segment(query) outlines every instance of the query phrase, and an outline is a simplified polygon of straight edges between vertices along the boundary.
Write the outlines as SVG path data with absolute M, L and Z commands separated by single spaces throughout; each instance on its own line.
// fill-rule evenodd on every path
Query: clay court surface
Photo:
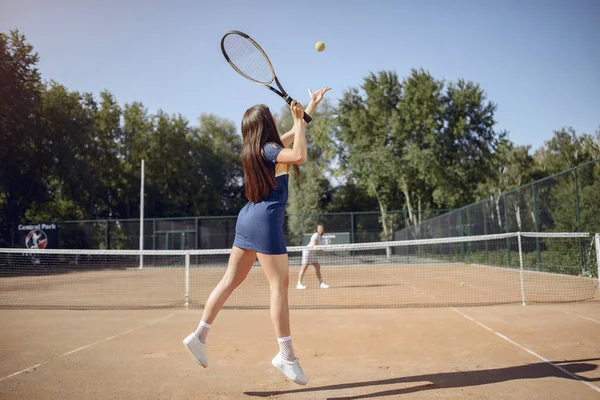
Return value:
M 437 399 L 600 399 L 600 304 L 593 300 L 568 304 L 429 308 L 292 310 L 293 343 L 310 382 L 303 388 L 286 380 L 269 363 L 277 347 L 267 310 L 222 310 L 209 335 L 209 368 L 205 369 L 196 364 L 180 341 L 197 325 L 200 310 L 163 309 L 145 310 L 0 310 L 0 399 L 250 399 L 257 398 L 298 399 L 367 399 L 376 398 Z
M 338 308 L 423 307 L 487 305 L 528 303 L 569 302 L 593 299 L 597 288 L 597 279 L 525 270 L 522 275 L 518 269 L 459 263 L 411 265 L 394 263 L 389 265 L 357 265 L 323 268 L 324 279 L 333 286 L 329 291 L 317 290 L 314 270 L 308 270 L 305 281 L 309 289 L 300 292 L 294 289 L 298 268 L 290 268 L 290 308 Z M 159 268 L 95 269 L 90 271 L 66 270 L 62 272 L 46 272 L 42 267 L 30 275 L 4 276 L 0 282 L 0 308 L 102 308 L 184 308 L 186 300 L 185 269 L 180 267 Z M 240 308 L 267 308 L 269 304 L 269 285 L 260 267 L 254 267 L 243 283 L 228 300 L 226 306 Z M 191 268 L 189 283 L 189 307 L 200 308 L 225 271 L 224 267 Z
M 205 299 L 223 274 L 224 268 L 192 266 L 186 289 L 186 271 L 179 263 L 167 264 L 161 259 L 141 270 L 132 265 L 101 268 L 77 265 L 54 266 L 19 264 L 14 273 L 8 269 L 0 283 L 0 399 L 243 399 L 266 398 L 289 399 L 367 399 L 376 398 L 439 399 L 600 399 L 600 303 L 597 279 L 473 264 L 428 262 L 376 264 L 331 265 L 322 270 L 331 289 L 319 290 L 312 269 L 305 276 L 306 290 L 295 290 L 296 265 L 292 265 L 290 295 L 293 343 L 310 383 L 302 387 L 288 381 L 269 363 L 278 350 L 268 310 L 269 287 L 260 268 L 253 268 L 245 282 L 235 291 L 213 325 L 208 340 L 209 369 L 197 365 L 181 342 L 197 326 Z

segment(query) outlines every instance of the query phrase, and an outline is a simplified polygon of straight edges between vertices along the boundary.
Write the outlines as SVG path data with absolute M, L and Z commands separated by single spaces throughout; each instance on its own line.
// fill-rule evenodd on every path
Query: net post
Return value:
M 466 212 L 466 221 L 467 219 L 466 226 L 467 236 L 471 236 L 472 235 L 469 214 L 469 210 L 467 207 Z M 467 262 L 470 262 L 471 252 L 471 244 L 472 243 L 468 242 L 465 247 L 466 247 L 467 255 Z
M 195 217 L 195 224 L 194 222 L 195 230 L 195 237 L 196 241 L 195 246 L 196 249 L 200 249 L 200 237 L 199 222 L 199 218 L 197 217 Z
M 540 233 L 539 225 L 539 221 L 537 209 L 537 195 L 536 184 L 534 183 L 532 184 L 533 200 L 534 214 L 533 214 L 536 233 Z M 541 254 L 540 241 L 539 237 L 536 237 L 536 244 L 537 258 L 538 268 L 537 266 L 538 271 L 542 271 L 541 260 Z
M 597 264 L 598 282 L 600 282 L 600 233 L 597 233 L 595 236 L 596 254 Z
M 109 220 L 105 220 L 104 223 L 105 223 L 104 238 L 104 249 L 109 249 Z
M 482 204 L 482 209 L 483 225 L 484 235 L 487 235 L 487 216 L 486 218 L 487 210 L 487 202 L 484 201 Z M 485 243 L 485 257 L 486 263 L 489 263 L 488 242 L 487 239 L 484 243 Z
M 505 228 L 505 232 L 509 234 L 509 228 L 508 209 L 508 205 L 506 197 L 506 193 L 504 193 L 503 196 L 504 212 Z M 512 262 L 511 257 L 510 240 L 511 239 L 507 238 L 507 247 L 508 265 L 510 266 Z
M 581 228 L 579 196 L 578 183 L 577 170 L 576 166 L 572 171 L 573 176 L 574 180 L 575 192 L 576 214 L 578 233 L 582 232 Z M 583 267 L 584 263 L 583 248 L 582 242 L 580 237 L 579 242 L 580 267 Z
M 184 297 L 184 308 L 187 309 L 189 308 L 189 303 L 190 281 L 190 255 L 189 251 L 185 251 L 185 275 L 184 292 L 185 290 Z
M 351 230 L 351 234 L 350 243 L 354 243 L 355 241 L 355 223 L 354 212 L 351 212 L 350 215 Z
M 144 172 L 144 158 L 141 161 L 141 168 L 140 191 L 140 225 L 139 232 L 140 236 L 139 247 L 141 253 L 144 249 L 144 179 L 145 181 Z M 139 262 L 139 269 L 143 269 L 143 255 L 144 254 L 140 253 Z
M 520 230 L 518 233 L 517 231 L 518 247 L 519 252 L 520 274 L 521 293 L 522 299 L 522 305 L 525 306 L 526 304 L 525 298 L 524 281 L 524 271 L 523 262 L 522 241 L 522 236 Z

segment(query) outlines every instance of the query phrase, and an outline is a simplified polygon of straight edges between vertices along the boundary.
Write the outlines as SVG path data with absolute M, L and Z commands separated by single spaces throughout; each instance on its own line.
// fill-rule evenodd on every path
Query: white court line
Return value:
M 95 342 L 71 351 L 62 354 L 56 358 L 61 358 L 91 347 L 97 344 L 108 341 L 115 338 L 129 333 L 151 325 L 155 324 L 162 321 L 175 315 L 176 314 L 171 314 L 167 316 L 154 321 L 120 333 L 104 339 Z M 0 378 L 0 382 L 34 369 L 41 366 L 46 364 L 53 359 L 50 359 L 43 362 L 14 373 L 4 377 Z
M 577 380 L 598 392 L 600 392 L 600 388 L 586 381 L 581 377 L 565 369 L 542 356 L 527 348 L 514 341 L 506 336 L 496 331 L 453 307 L 452 306 L 452 310 L 456 312 L 472 322 L 495 334 L 496 335 L 514 345 L 515 346 L 557 369 L 573 379 Z
M 34 370 L 36 368 L 45 364 L 49 362 L 49 360 L 42 362 L 33 366 L 29 367 L 25 369 L 14 373 L 0 379 L 0 381 L 2 381 L 18 375 L 24 372 L 26 372 L 30 370 Z
M 600 323 L 600 320 L 598 320 L 584 316 L 576 314 L 560 309 L 558 310 L 560 311 L 567 314 L 584 319 L 585 319 L 598 323 Z

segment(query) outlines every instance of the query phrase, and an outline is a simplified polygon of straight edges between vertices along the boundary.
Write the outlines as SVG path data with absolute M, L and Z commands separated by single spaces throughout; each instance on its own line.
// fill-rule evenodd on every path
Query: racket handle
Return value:
M 305 112 L 304 113 L 303 118 L 304 120 L 307 124 L 311 122 L 312 121 L 312 117 Z M 283 98 L 285 99 L 285 101 L 290 105 L 295 100 L 288 96 L 287 96 Z

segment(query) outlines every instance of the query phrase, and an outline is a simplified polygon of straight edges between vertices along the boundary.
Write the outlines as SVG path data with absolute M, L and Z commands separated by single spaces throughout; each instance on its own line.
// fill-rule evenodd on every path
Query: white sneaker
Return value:
M 319 287 L 322 289 L 328 289 L 330 286 L 322 282 Z
M 205 369 L 208 365 L 206 347 L 206 343 L 202 343 L 198 338 L 195 333 L 191 333 L 190 335 L 183 340 L 183 343 L 190 352 L 195 358 L 199 364 L 201 364 Z
M 308 382 L 308 378 L 304 374 L 299 362 L 299 359 L 297 358 L 293 361 L 288 361 L 282 358 L 279 352 L 272 360 L 272 365 L 284 374 L 287 378 L 300 385 L 306 385 Z
M 303 283 L 298 282 L 296 288 L 297 289 L 305 289 L 308 287 L 302 284 Z

